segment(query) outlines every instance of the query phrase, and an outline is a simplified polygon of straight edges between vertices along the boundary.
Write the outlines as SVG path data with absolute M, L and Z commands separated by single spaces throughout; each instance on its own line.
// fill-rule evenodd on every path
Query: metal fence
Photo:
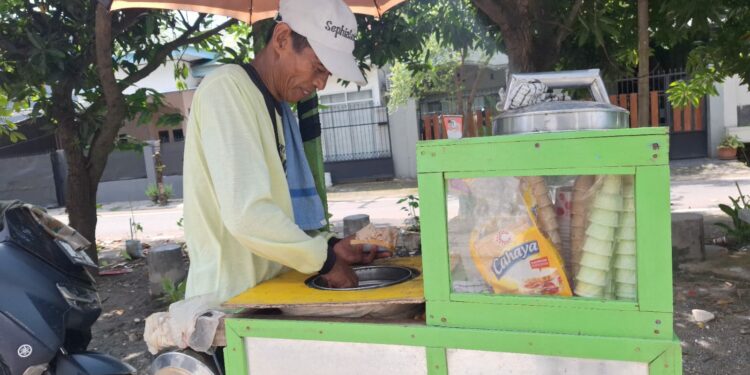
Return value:
M 708 140 L 707 136 L 708 120 L 707 101 L 704 97 L 696 107 L 691 105 L 683 108 L 674 108 L 669 101 L 666 92 L 672 82 L 688 78 L 687 72 L 680 70 L 664 71 L 649 76 L 649 126 L 665 126 L 670 128 L 670 158 L 677 159 L 706 157 L 708 152 Z M 615 89 L 616 95 L 611 95 L 610 99 L 614 104 L 628 109 L 631 113 L 631 127 L 638 127 L 638 103 L 637 99 L 638 87 L 638 78 L 625 78 L 615 82 Z
M 441 95 L 433 95 L 422 98 L 419 103 L 419 109 L 420 115 L 435 114 L 458 114 L 458 106 L 454 94 L 445 94 Z M 494 109 L 499 99 L 499 87 L 486 89 L 479 90 L 475 93 L 471 108 L 465 108 L 465 110 L 470 111 Z M 469 97 L 469 92 L 462 92 L 462 99 L 465 103 Z
M 360 107 L 356 104 L 351 103 L 332 107 L 320 112 L 322 133 L 322 143 L 324 162 L 335 162 L 387 158 L 391 158 L 391 148 L 388 113 L 386 106 L 367 106 Z
M 19 200 L 46 207 L 53 207 L 58 206 L 58 191 L 56 181 L 56 172 L 54 166 L 54 153 L 39 154 L 0 159 L 0 200 Z

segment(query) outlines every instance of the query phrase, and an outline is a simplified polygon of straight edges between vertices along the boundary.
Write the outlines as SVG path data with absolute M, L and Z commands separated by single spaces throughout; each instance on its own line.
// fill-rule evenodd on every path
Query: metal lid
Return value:
M 493 134 L 499 135 L 541 132 L 583 130 L 597 130 L 627 128 L 629 124 L 629 111 L 611 104 L 592 102 L 580 102 L 568 101 L 566 102 L 544 102 L 508 111 L 498 116 L 494 121 Z
M 497 118 L 506 118 L 531 115 L 532 114 L 537 114 L 554 115 L 572 112 L 621 112 L 626 114 L 629 112 L 625 109 L 611 104 L 589 101 L 549 101 L 535 104 L 507 111 L 500 114 Z
M 597 69 L 582 71 L 552 72 L 513 75 L 509 86 L 508 93 L 503 107 L 504 111 L 497 116 L 493 123 L 493 134 L 498 135 L 537 132 L 563 131 L 593 129 L 610 129 L 625 128 L 629 126 L 629 113 L 626 109 L 610 104 L 604 85 Z M 544 83 L 548 88 L 570 88 L 588 86 L 591 96 L 597 101 L 550 101 L 537 103 L 518 108 L 512 108 L 513 97 L 522 85 L 531 82 Z

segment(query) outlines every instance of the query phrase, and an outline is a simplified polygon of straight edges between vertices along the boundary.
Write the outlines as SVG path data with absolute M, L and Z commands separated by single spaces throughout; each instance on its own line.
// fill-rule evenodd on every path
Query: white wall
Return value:
M 174 61 L 167 61 L 164 65 L 160 66 L 149 75 L 124 91 L 125 94 L 130 94 L 141 88 L 150 88 L 162 93 L 180 91 L 177 86 L 174 76 Z M 188 68 L 188 75 L 186 82 L 189 89 L 196 88 L 200 80 L 192 76 L 192 72 Z M 125 74 L 119 71 L 116 75 L 118 79 L 124 78 Z
M 744 142 L 750 143 L 750 126 L 746 126 L 738 127 L 738 117 L 737 110 L 739 106 L 750 105 L 750 90 L 747 85 L 741 85 L 739 76 L 734 76 L 726 79 L 725 82 L 716 86 L 719 93 L 719 97 L 711 97 L 709 101 L 710 108 L 709 111 L 711 130 L 709 136 L 709 151 L 714 157 L 716 147 L 721 141 L 725 134 L 732 134 L 736 135 Z
M 417 108 L 417 102 L 414 98 L 407 100 L 407 103 L 397 108 L 389 117 L 391 136 L 392 153 L 394 165 L 394 173 L 396 178 L 407 178 L 411 179 L 416 178 L 417 174 L 416 163 L 416 144 L 419 139 L 418 129 Z
M 377 67 L 372 66 L 369 71 L 364 74 L 367 81 L 366 85 L 359 88 L 362 90 L 372 90 L 374 105 L 379 107 L 381 104 L 381 98 L 382 94 L 381 89 L 382 75 Z M 333 76 L 329 78 L 324 90 L 318 92 L 319 96 L 336 94 L 348 92 L 357 91 L 358 89 L 357 85 L 351 82 L 347 87 L 337 82 L 339 80 Z
M 717 85 L 717 91 L 721 94 L 718 96 L 710 96 L 708 102 L 708 115 L 709 119 L 708 136 L 708 156 L 712 157 L 716 157 L 716 149 L 721 140 L 724 136 L 726 131 L 724 118 L 724 112 L 722 94 L 723 89 L 722 85 Z

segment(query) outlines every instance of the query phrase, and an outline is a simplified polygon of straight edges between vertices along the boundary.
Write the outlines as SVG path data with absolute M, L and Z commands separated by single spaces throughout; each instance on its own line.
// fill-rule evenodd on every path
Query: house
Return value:
M 688 74 L 683 70 L 653 73 L 649 78 L 650 125 L 670 127 L 670 160 L 715 157 L 717 146 L 726 135 L 738 135 L 741 141 L 750 143 L 750 119 L 750 92 L 747 85 L 741 85 L 738 76 L 727 77 L 723 83 L 714 84 L 719 95 L 702 99 L 697 107 L 673 108 L 667 97 L 666 91 L 674 81 L 688 79 Z M 629 78 L 610 83 L 610 99 L 612 103 L 630 110 L 631 127 L 637 126 L 637 78 Z
M 385 75 L 383 70 L 375 67 L 365 74 L 368 83 L 360 87 L 353 84 L 344 85 L 333 77 L 329 78 L 325 89 L 319 92 L 319 103 L 325 107 L 321 110 L 322 143 L 325 168 L 334 183 L 366 180 L 394 178 L 394 172 L 391 143 L 390 124 L 387 111 L 384 105 Z M 125 92 L 134 92 L 139 87 L 148 87 L 161 92 L 167 105 L 161 112 L 177 112 L 187 116 L 194 92 L 203 77 L 220 65 L 213 54 L 189 48 L 179 52 L 179 60 L 171 60 Z M 158 141 L 166 168 L 165 173 L 177 196 L 181 195 L 181 175 L 183 139 L 187 136 L 186 121 L 175 127 L 160 127 L 153 123 L 139 126 L 133 120 L 121 129 L 121 137 L 129 136 L 144 141 Z M 174 64 L 188 64 L 187 90 L 179 90 L 173 77 Z
M 462 81 L 467 90 L 463 94 L 464 100 L 468 99 L 470 91 L 475 90 L 472 106 L 472 110 L 493 109 L 499 98 L 498 90 L 505 87 L 508 73 L 508 56 L 500 52 L 489 58 L 476 51 L 471 51 L 465 59 L 462 75 Z M 457 114 L 456 98 L 455 94 L 443 94 L 421 98 L 419 110 L 422 115 L 435 113 L 448 114 Z
M 709 154 L 713 157 L 715 156 L 717 147 L 722 140 L 727 135 L 736 135 L 744 143 L 750 143 L 750 89 L 747 84 L 741 84 L 738 76 L 728 77 L 723 83 L 715 85 L 719 94 L 720 95 L 709 98 L 709 124 L 711 124 L 709 135 Z

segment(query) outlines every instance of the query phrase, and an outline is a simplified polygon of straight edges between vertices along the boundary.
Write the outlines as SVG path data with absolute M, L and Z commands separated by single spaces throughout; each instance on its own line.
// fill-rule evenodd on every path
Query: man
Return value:
M 206 77 L 196 92 L 190 114 L 184 164 L 184 229 L 191 261 L 185 298 L 208 295 L 222 301 L 277 275 L 285 266 L 304 273 L 323 273 L 332 287 L 356 286 L 357 279 L 349 264 L 368 263 L 375 257 L 375 250 L 366 256 L 360 247 L 353 247 L 348 239 L 340 240 L 322 235 L 309 236 L 296 223 L 286 173 L 287 146 L 284 125 L 290 119 L 280 117 L 283 102 L 296 102 L 323 88 L 331 74 L 348 81 L 363 83 L 364 79 L 352 54 L 357 27 L 354 15 L 341 0 L 310 1 L 306 0 L 281 0 L 279 13 L 281 20 L 275 25 L 268 43 L 249 66 L 225 65 Z

